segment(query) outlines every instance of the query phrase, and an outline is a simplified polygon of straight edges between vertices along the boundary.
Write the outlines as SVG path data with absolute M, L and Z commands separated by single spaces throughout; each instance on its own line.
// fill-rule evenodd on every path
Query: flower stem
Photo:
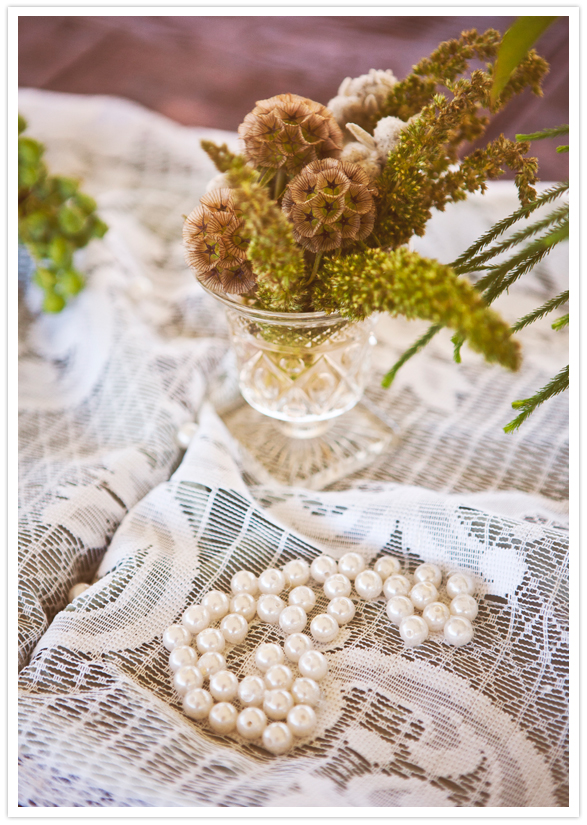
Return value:
M 268 170 L 259 171 L 259 175 L 258 182 L 261 186 L 265 186 L 267 184 L 272 180 L 275 175 L 276 170 L 272 168 L 266 169 Z
M 308 284 L 312 283 L 316 276 L 322 256 L 323 252 L 318 252 L 315 256 L 313 267 L 310 279 L 308 282 Z
M 284 190 L 286 186 L 287 182 L 286 173 L 285 169 L 279 169 L 276 174 L 274 186 L 274 199 L 276 200 L 280 197 Z

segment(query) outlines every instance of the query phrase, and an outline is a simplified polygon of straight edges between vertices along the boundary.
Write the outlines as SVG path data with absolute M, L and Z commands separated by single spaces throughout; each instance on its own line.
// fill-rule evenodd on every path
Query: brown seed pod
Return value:
M 312 252 L 324 252 L 347 246 L 356 241 L 365 239 L 372 232 L 375 216 L 374 187 L 366 173 L 355 164 L 334 159 L 322 159 L 308 164 L 289 184 L 284 194 L 282 208 L 293 225 L 294 237 L 301 246 Z
M 231 189 L 217 189 L 203 196 L 200 203 L 185 220 L 183 228 L 183 236 L 186 262 L 194 270 L 199 281 L 213 291 L 240 294 L 247 292 L 254 286 L 256 281 L 250 262 L 246 259 L 248 240 L 243 233 L 244 222 L 240 213 L 235 207 Z
M 339 157 L 342 150 L 342 133 L 331 112 L 319 103 L 293 94 L 282 94 L 256 103 L 255 109 L 246 116 L 238 131 L 245 144 L 245 157 L 256 166 L 278 169 L 283 167 L 293 176 L 309 163 L 317 159 Z

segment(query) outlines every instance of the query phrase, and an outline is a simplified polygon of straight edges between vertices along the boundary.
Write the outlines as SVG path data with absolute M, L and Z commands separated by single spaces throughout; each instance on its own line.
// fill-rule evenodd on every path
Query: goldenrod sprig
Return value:
M 485 306 L 480 296 L 471 284 L 457 276 L 452 268 L 401 247 L 388 253 L 381 250 L 370 250 L 338 260 L 329 260 L 323 263 L 322 273 L 314 294 L 314 302 L 317 309 L 340 312 L 349 318 L 363 318 L 377 311 L 385 311 L 393 315 L 403 315 L 408 318 L 419 318 L 450 327 L 465 337 L 472 348 L 482 353 L 488 362 L 497 362 L 510 369 L 518 369 L 520 362 L 519 344 L 512 338 L 510 328 L 497 314 Z

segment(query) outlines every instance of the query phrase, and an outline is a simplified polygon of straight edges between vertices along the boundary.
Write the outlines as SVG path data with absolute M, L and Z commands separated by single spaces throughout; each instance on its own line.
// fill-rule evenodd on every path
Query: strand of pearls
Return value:
M 448 578 L 445 589 L 450 605 L 440 600 L 441 570 L 433 564 L 422 564 L 414 571 L 413 582 L 401 572 L 400 562 L 392 556 L 381 556 L 369 570 L 361 554 L 351 551 L 337 560 L 325 554 L 318 557 L 310 564 L 300 559 L 288 562 L 282 569 L 270 568 L 257 575 L 242 569 L 231 578 L 231 595 L 211 589 L 198 604 L 187 607 L 180 623 L 169 626 L 162 635 L 163 646 L 168 650 L 173 687 L 181 699 L 184 712 L 191 720 L 206 721 L 219 735 L 235 731 L 246 740 L 257 741 L 272 754 L 284 754 L 294 745 L 294 739 L 309 736 L 317 725 L 316 710 L 321 700 L 320 682 L 329 670 L 326 656 L 313 645 L 334 642 L 341 626 L 351 621 L 357 611 L 351 593 L 371 602 L 383 595 L 386 600 L 386 613 L 407 646 L 416 647 L 428 639 L 430 632 L 442 632 L 447 643 L 458 647 L 470 641 L 473 635 L 472 622 L 479 610 L 473 595 L 473 582 L 467 574 L 457 573 Z M 258 673 L 244 676 L 241 680 L 226 666 L 225 648 L 243 643 L 254 618 L 279 627 L 285 636 L 283 647 L 275 643 L 262 643 L 254 653 L 254 662 Z M 308 623 L 308 613 L 316 606 L 316 593 L 308 584 L 310 578 L 320 585 L 329 601 L 326 612 L 315 615 L 309 623 L 309 635 L 303 633 Z M 289 589 L 287 605 L 283 595 Z

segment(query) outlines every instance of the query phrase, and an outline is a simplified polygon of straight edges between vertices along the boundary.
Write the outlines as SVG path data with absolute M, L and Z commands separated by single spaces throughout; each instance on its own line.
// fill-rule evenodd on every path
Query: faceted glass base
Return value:
M 246 403 L 223 416 L 227 428 L 240 444 L 243 456 L 244 468 L 263 484 L 276 483 L 289 486 L 298 486 L 319 490 L 362 468 L 390 447 L 395 436 L 393 430 L 361 404 L 328 422 L 320 422 L 322 431 L 328 425 L 325 430 L 312 437 L 292 437 L 287 430 L 287 424 L 262 414 Z

